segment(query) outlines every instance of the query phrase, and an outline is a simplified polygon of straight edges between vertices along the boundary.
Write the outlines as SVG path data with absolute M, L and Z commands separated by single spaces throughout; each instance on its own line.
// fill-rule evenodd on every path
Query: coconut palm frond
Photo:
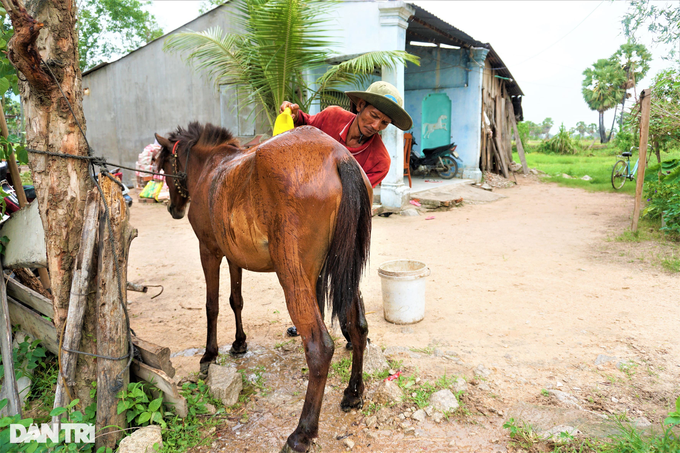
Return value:
M 302 69 L 311 69 L 323 65 L 328 55 L 327 50 L 331 43 L 325 38 L 324 21 L 318 17 L 325 17 L 323 13 L 328 7 L 328 3 L 318 0 L 275 0 L 264 3 L 247 5 L 249 16 L 247 30 L 247 38 L 257 51 L 255 56 L 257 63 L 262 69 L 263 83 L 269 87 L 275 107 L 285 100 L 302 100 L 300 93 L 307 90 L 304 78 L 300 76 Z
M 205 74 L 215 85 L 234 84 L 240 99 L 255 103 L 259 110 L 264 110 L 272 127 L 279 107 L 286 100 L 300 105 L 306 112 L 323 90 L 343 84 L 366 80 L 376 67 L 391 67 L 408 62 L 418 64 L 418 58 L 403 51 L 385 52 L 370 52 L 336 66 L 331 66 L 329 73 L 318 79 L 318 91 L 309 85 L 310 76 L 315 70 L 326 67 L 332 45 L 328 25 L 329 10 L 338 2 L 322 0 L 242 0 L 237 5 L 234 15 L 235 29 L 244 31 L 239 34 L 225 33 L 217 27 L 201 32 L 185 32 L 172 35 L 165 40 L 164 51 L 182 54 L 185 61 L 197 71 Z
M 182 54 L 184 60 L 198 72 L 204 72 L 217 85 L 232 82 L 239 82 L 243 76 L 242 72 L 247 68 L 247 58 L 241 51 L 243 44 L 242 36 L 231 34 L 224 34 L 218 26 L 202 32 L 189 31 L 176 34 L 167 38 L 164 43 L 164 51 Z
M 326 73 L 316 81 L 319 86 L 321 91 L 346 84 L 364 84 L 377 68 L 382 68 L 384 67 L 392 69 L 401 64 L 406 65 L 407 61 L 419 66 L 419 57 L 404 51 L 376 51 L 366 53 L 331 67 Z

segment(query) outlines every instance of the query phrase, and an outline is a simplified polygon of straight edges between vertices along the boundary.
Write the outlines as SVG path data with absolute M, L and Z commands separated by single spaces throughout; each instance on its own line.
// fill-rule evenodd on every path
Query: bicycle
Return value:
M 622 153 L 618 158 L 622 158 L 616 162 L 613 168 L 611 179 L 612 185 L 615 190 L 621 189 L 627 180 L 634 181 L 637 172 L 639 161 L 639 156 L 631 172 L 630 167 L 630 158 L 632 155 L 632 151 L 637 147 L 631 147 L 630 151 Z M 624 156 L 627 160 L 623 160 Z

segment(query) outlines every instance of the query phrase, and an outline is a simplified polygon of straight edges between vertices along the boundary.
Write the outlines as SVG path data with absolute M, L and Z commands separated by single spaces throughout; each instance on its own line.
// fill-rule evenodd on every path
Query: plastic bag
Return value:
M 161 189 L 157 192 L 154 198 L 159 202 L 170 199 L 169 191 L 168 187 L 165 181 L 164 181 L 160 184 L 161 188 Z
M 152 180 L 147 183 L 142 191 L 139 196 L 141 198 L 154 198 L 154 193 L 155 195 L 156 188 L 159 184 L 159 182 L 157 181 Z

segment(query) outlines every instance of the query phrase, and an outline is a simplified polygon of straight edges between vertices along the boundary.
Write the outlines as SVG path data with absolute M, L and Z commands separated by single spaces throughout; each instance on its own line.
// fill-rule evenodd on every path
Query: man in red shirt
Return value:
M 347 148 L 366 174 L 374 188 L 387 176 L 391 160 L 378 132 L 382 131 L 390 124 L 404 131 L 409 130 L 412 126 L 412 119 L 403 108 L 403 101 L 396 87 L 384 81 L 372 83 L 366 91 L 350 91 L 344 93 L 352 100 L 352 113 L 337 106 L 331 106 L 316 115 L 310 115 L 299 110 L 299 105 L 284 101 L 280 108 L 281 113 L 286 108 L 290 108 L 295 126 L 309 125 L 316 127 L 329 135 Z M 341 329 L 347 341 L 347 348 L 352 349 L 344 319 L 340 319 Z M 298 336 L 297 329 L 291 326 L 287 331 L 289 336 Z M 364 304 L 361 299 L 362 309 Z
M 354 113 L 345 110 L 337 106 L 331 106 L 316 115 L 310 115 L 299 110 L 299 105 L 284 101 L 279 111 L 289 107 L 296 126 L 307 125 L 316 127 L 329 135 L 345 146 L 361 166 L 374 188 L 386 177 L 390 164 L 390 157 L 378 133 L 391 124 L 404 131 L 409 130 L 412 126 L 412 119 L 403 108 L 403 101 L 397 89 L 386 81 L 374 82 L 366 91 L 350 91 L 344 93 L 351 99 Z

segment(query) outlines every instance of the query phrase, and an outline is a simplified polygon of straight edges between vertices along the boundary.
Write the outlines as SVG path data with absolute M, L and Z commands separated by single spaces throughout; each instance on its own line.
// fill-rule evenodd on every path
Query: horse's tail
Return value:
M 335 229 L 328 253 L 317 284 L 317 298 L 322 317 L 324 312 L 326 297 L 328 297 L 328 305 L 332 305 L 332 317 L 343 319 L 347 309 L 358 294 L 361 275 L 369 255 L 372 217 L 371 212 L 372 202 L 369 197 L 361 168 L 353 158 L 349 157 L 338 162 L 337 167 L 342 187 L 342 195 L 336 218 Z

